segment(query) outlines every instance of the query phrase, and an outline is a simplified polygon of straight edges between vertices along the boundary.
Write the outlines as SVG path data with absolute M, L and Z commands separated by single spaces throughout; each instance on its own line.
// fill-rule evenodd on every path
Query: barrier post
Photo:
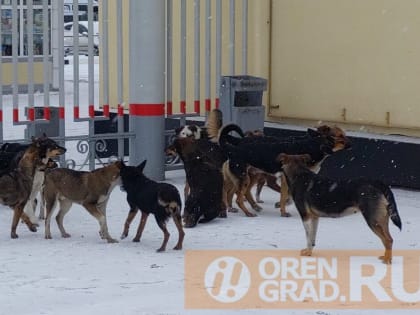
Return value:
M 145 171 L 146 175 L 156 180 L 164 180 L 164 145 L 165 115 L 164 104 L 165 98 L 164 94 L 165 88 L 165 0 L 130 0 L 129 31 L 129 62 L 130 66 L 129 85 L 129 96 L 130 132 L 135 133 L 135 138 L 130 139 L 130 154 L 129 161 L 130 165 L 138 165 L 144 158 L 148 160 Z

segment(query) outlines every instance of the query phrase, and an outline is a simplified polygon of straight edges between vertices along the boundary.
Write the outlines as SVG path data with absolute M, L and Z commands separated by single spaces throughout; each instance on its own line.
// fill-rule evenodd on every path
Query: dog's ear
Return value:
M 147 160 L 144 160 L 144 161 L 140 163 L 137 167 L 138 170 L 142 172 L 143 172 L 144 169 L 147 162 Z
M 287 164 L 290 159 L 288 155 L 284 153 L 280 153 L 277 157 L 277 159 L 276 160 L 281 163 L 283 164 Z
M 308 127 L 307 132 L 310 137 L 316 138 L 314 137 L 319 137 L 320 135 L 320 133 L 316 130 L 314 130 L 309 128 Z

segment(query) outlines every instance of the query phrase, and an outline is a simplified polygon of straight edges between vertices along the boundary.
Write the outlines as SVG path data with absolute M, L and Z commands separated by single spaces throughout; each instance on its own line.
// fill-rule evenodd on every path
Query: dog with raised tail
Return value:
M 177 250 L 181 250 L 185 233 L 184 233 L 181 220 L 181 212 L 182 204 L 180 195 L 176 187 L 168 183 L 161 182 L 157 182 L 144 175 L 143 171 L 146 165 L 147 161 L 145 160 L 137 166 L 126 166 L 123 162 L 121 170 L 122 189 L 127 192 L 127 201 L 130 207 L 121 238 L 122 240 L 128 236 L 130 225 L 139 210 L 141 211 L 141 220 L 136 235 L 133 240 L 135 242 L 140 242 L 141 237 L 147 221 L 149 214 L 153 214 L 159 227 L 163 231 L 164 237 L 161 247 L 156 251 L 161 252 L 166 250 L 166 246 L 170 236 L 166 226 L 166 223 L 171 216 L 174 221 L 179 233 L 177 245 L 172 249 Z
M 389 231 L 389 218 L 401 230 L 402 225 L 393 193 L 389 187 L 380 181 L 362 178 L 358 179 L 336 181 L 316 174 L 309 169 L 313 163 L 312 158 L 308 155 L 292 155 L 280 154 L 277 159 L 282 165 L 283 171 L 294 202 L 302 220 L 306 233 L 307 247 L 300 252 L 302 256 L 311 256 L 315 242 L 319 217 L 339 217 L 355 213 L 361 212 L 370 229 L 380 238 L 385 248 L 384 256 L 378 257 L 385 263 L 389 265 L 392 261 L 392 250 L 393 240 Z

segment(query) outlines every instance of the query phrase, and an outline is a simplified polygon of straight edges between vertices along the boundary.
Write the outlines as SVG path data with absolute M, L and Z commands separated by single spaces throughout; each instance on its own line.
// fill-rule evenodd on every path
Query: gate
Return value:
M 151 61 L 140 59 L 138 51 L 144 49 L 148 40 L 153 44 L 163 38 L 163 56 L 154 61 L 156 67 L 161 67 L 165 75 L 162 81 L 163 99 L 163 119 L 174 119 L 183 124 L 189 116 L 203 121 L 207 112 L 218 105 L 219 82 L 224 64 L 226 75 L 247 74 L 247 51 L 248 0 L 152 0 L 110 1 L 78 0 L 13 0 L 0 3 L 1 18 L 0 37 L 2 41 L 0 72 L 0 142 L 23 142 L 45 131 L 47 135 L 60 142 L 68 148 L 68 154 L 62 158 L 61 164 L 67 167 L 94 169 L 96 164 L 103 164 L 105 158 L 124 158 L 124 139 L 130 139 L 130 162 L 136 163 L 131 156 L 137 156 L 135 146 L 144 137 L 134 125 L 147 124 L 154 129 L 155 121 L 145 118 L 137 119 L 138 113 L 143 113 L 144 104 L 133 104 L 131 97 L 136 93 L 143 97 L 140 86 L 136 86 L 138 79 L 147 80 L 148 73 L 142 73 L 142 67 L 146 69 Z M 135 28 L 146 20 L 161 19 L 165 21 L 160 29 L 165 35 L 158 38 L 154 29 L 139 35 L 143 29 Z M 115 132 L 95 134 L 95 123 L 108 122 L 117 126 Z M 109 140 L 117 141 L 117 152 L 114 157 L 107 154 Z M 173 131 L 163 129 L 158 132 L 170 138 Z M 156 15 L 153 19 L 139 18 L 143 11 L 143 16 Z M 141 36 L 142 44 L 129 39 Z M 239 7 L 241 19 L 235 19 Z M 128 114 L 130 129 L 124 119 Z M 125 92 L 126 85 L 130 85 L 130 93 Z M 174 165 L 165 165 L 167 170 Z M 128 23 L 128 44 L 126 33 L 127 27 Z M 222 64 L 224 54 L 228 56 Z

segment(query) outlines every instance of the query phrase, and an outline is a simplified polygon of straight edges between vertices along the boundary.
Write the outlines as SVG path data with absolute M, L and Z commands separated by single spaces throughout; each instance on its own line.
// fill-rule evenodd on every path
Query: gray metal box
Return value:
M 50 120 L 48 123 L 46 122 L 35 123 L 35 136 L 39 137 L 40 136 L 45 133 L 48 137 L 58 137 L 59 135 L 59 122 L 58 107 L 51 107 L 53 106 L 49 107 L 50 111 Z M 35 119 L 42 119 L 44 116 L 44 107 L 35 107 Z M 25 135 L 28 139 L 28 131 L 26 128 L 25 133 Z M 27 108 L 24 109 L 27 111 Z
M 267 88 L 267 80 L 262 78 L 245 75 L 240 76 L 222 76 L 220 84 L 220 93 L 219 98 L 220 102 L 219 107 L 223 114 L 223 119 L 224 123 L 229 123 L 231 122 L 239 125 L 244 131 L 251 130 L 260 129 L 262 130 L 264 126 L 265 110 L 262 104 L 263 93 Z

